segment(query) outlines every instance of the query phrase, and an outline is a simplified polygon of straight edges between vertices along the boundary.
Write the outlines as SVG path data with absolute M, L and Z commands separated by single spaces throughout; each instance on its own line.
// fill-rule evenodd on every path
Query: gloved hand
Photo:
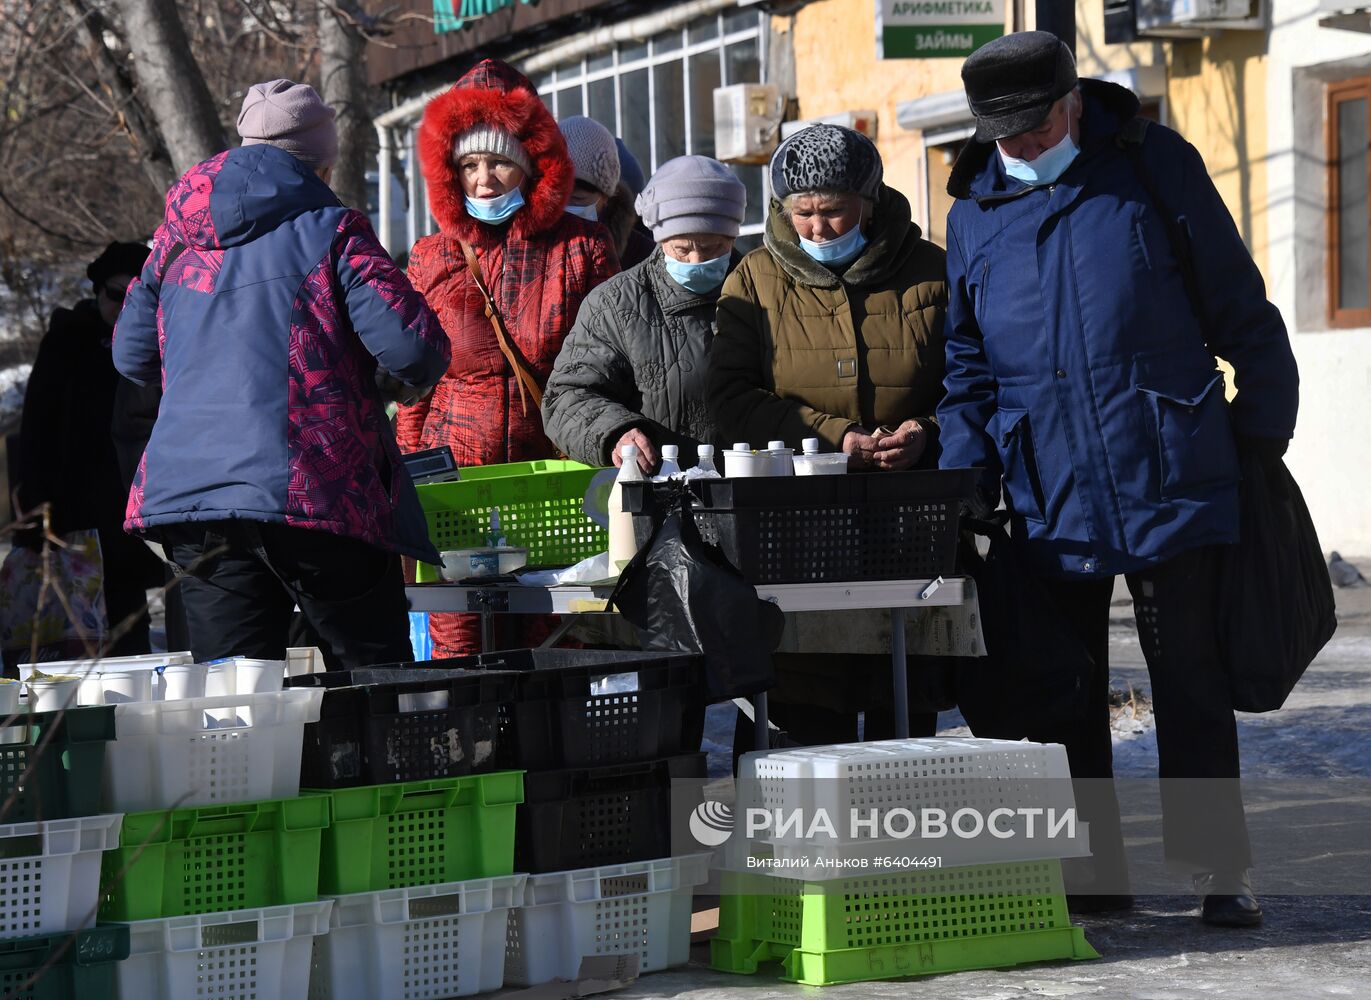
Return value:
M 980 521 L 988 520 L 994 512 L 998 505 L 996 496 L 988 489 L 978 483 L 971 497 L 963 500 L 961 513 L 964 518 L 970 518 Z
M 433 386 L 425 389 L 409 386 L 385 369 L 378 367 L 375 374 L 375 382 L 381 394 L 383 399 L 405 405 L 411 405 L 420 401 L 428 396 L 432 391 Z

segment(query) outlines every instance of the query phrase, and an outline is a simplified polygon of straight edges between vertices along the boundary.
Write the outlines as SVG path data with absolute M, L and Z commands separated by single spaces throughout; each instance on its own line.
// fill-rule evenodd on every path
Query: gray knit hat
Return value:
M 243 145 L 268 144 L 289 152 L 302 162 L 314 167 L 332 166 L 338 158 L 339 144 L 334 109 L 325 104 L 313 87 L 282 79 L 252 85 L 245 96 L 237 121 L 237 129 Z
M 778 146 L 769 164 L 773 195 L 780 200 L 792 194 L 813 191 L 832 191 L 858 194 L 874 201 L 878 199 L 883 179 L 883 169 L 880 153 L 868 137 L 852 129 L 830 124 L 818 124 L 794 133 Z
M 599 122 L 585 116 L 571 116 L 560 120 L 559 126 L 575 168 L 575 179 L 587 183 L 606 196 L 612 196 L 616 190 L 620 179 L 620 165 L 617 145 L 611 132 Z
M 695 233 L 709 233 L 736 238 L 745 215 L 747 196 L 746 187 L 729 168 L 717 160 L 699 155 L 676 157 L 662 165 L 652 176 L 635 202 L 635 209 L 658 243 L 677 236 Z
M 456 163 L 466 154 L 481 153 L 502 157 L 519 166 L 527 176 L 533 174 L 532 164 L 527 152 L 516 136 L 509 132 L 492 125 L 479 125 L 460 134 L 454 142 L 453 158 Z

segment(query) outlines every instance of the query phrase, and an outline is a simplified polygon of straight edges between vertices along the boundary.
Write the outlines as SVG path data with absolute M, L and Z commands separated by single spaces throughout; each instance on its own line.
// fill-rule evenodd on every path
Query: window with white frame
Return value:
M 534 84 L 557 119 L 582 114 L 600 121 L 624 142 L 649 176 L 658 166 L 677 156 L 691 154 L 714 156 L 713 89 L 739 83 L 762 82 L 763 50 L 762 15 L 752 9 L 733 9 L 707 16 L 643 41 L 621 43 L 534 77 Z M 738 249 L 745 250 L 760 244 L 768 193 L 763 166 L 733 166 L 748 190 L 748 210 Z

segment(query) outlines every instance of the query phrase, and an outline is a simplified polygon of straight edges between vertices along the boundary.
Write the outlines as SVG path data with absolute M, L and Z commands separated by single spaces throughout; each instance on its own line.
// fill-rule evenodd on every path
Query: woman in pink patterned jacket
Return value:
M 191 574 L 182 582 L 193 651 L 198 661 L 231 655 L 283 658 L 290 615 L 297 604 L 321 640 L 331 669 L 411 659 L 400 555 L 437 561 L 415 492 L 400 459 L 381 395 L 413 401 L 431 390 L 448 366 L 451 346 L 436 317 L 382 248 L 364 214 L 342 206 L 325 183 L 338 149 L 333 113 L 310 87 L 279 80 L 252 87 L 237 125 L 244 145 L 198 164 L 173 186 L 148 264 L 130 289 L 115 331 L 114 359 L 121 373 L 140 385 L 160 378 L 165 389 L 159 414 L 131 492 L 126 528 L 160 539 L 171 559 Z

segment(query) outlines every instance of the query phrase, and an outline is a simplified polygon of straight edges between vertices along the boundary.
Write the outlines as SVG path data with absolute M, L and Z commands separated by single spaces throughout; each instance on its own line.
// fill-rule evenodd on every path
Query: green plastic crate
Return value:
M 0 743 L 0 808 L 18 788 L 14 802 L 0 814 L 0 825 L 101 815 L 101 785 L 107 743 L 115 738 L 115 706 L 99 706 L 40 713 L 22 713 L 7 733 L 12 736 L 19 730 L 27 730 L 23 743 Z M 24 777 L 32 763 L 34 769 Z
M 123 922 L 309 902 L 318 897 L 321 833 L 328 823 L 328 804 L 313 797 L 126 814 L 118 848 L 103 855 L 100 919 Z
M 711 964 L 719 971 L 751 974 L 764 963 L 780 961 L 784 979 L 810 985 L 827 985 L 1017 965 L 1030 962 L 1099 957 L 1068 917 L 1059 861 L 1040 861 L 872 874 L 838 880 L 813 882 L 759 875 L 735 876 L 731 889 L 748 889 L 721 897 L 719 933 L 711 942 Z
M 499 508 L 501 531 L 510 545 L 529 548 L 529 565 L 570 565 L 608 549 L 607 532 L 583 513 L 583 500 L 592 479 L 599 470 L 576 462 L 548 460 L 460 469 L 461 481 L 420 485 L 417 490 L 435 547 L 441 551 L 482 547 L 488 534 L 491 509 Z M 418 582 L 431 582 L 438 579 L 436 567 L 419 564 Z
M 72 934 L 66 933 L 34 938 L 0 941 L 0 996 L 8 1000 L 113 1000 L 116 992 L 116 964 L 129 958 L 130 942 L 129 928 L 122 926 L 100 926 Z M 54 957 L 64 947 L 60 957 Z
M 506 771 L 479 775 L 343 789 L 301 791 L 303 796 L 316 796 L 329 807 L 329 825 L 324 834 L 319 877 L 320 893 L 342 895 L 509 875 L 513 872 L 516 808 L 523 800 L 523 771 Z

